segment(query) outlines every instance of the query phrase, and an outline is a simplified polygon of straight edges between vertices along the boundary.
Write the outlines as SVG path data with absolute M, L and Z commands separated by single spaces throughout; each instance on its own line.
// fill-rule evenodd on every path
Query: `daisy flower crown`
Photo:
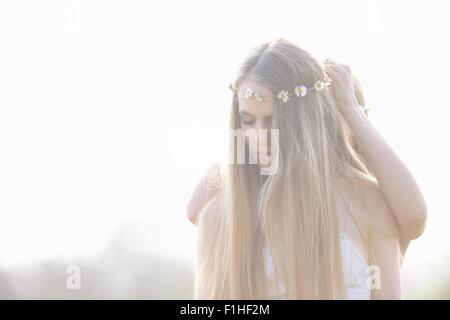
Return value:
M 262 101 L 264 97 L 271 96 L 277 98 L 283 102 L 283 103 L 287 103 L 292 96 L 300 97 L 304 97 L 310 93 L 311 91 L 315 91 L 319 92 L 325 90 L 327 90 L 331 83 L 331 78 L 325 75 L 324 81 L 320 80 L 316 81 L 313 87 L 308 87 L 302 84 L 295 87 L 294 92 L 290 92 L 287 90 L 282 89 L 275 95 L 263 95 L 256 91 L 251 88 L 247 88 L 244 93 L 243 98 L 250 99 L 254 98 L 258 100 L 258 101 Z M 228 87 L 235 93 L 239 93 L 239 89 L 232 82 Z

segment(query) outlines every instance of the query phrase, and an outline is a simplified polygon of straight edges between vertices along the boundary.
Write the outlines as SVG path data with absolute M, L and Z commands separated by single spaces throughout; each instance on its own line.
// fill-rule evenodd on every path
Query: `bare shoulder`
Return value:
M 360 191 L 360 199 L 358 199 L 359 212 L 363 215 L 364 219 L 368 221 L 373 232 L 395 237 L 398 237 L 398 229 L 395 217 L 388 204 L 381 190 L 376 181 L 368 179 L 357 179 L 357 185 Z
M 187 213 L 187 217 L 189 221 L 196 225 L 200 214 L 205 206 L 221 192 L 222 188 L 222 180 L 220 172 L 220 167 L 216 164 L 207 171 L 207 172 L 201 179 L 197 185 L 190 199 L 186 209 Z

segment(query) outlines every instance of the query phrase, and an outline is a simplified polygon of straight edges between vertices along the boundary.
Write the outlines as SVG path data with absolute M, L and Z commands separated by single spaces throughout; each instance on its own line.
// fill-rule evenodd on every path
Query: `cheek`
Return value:
M 245 141 L 250 154 L 255 156 L 258 150 L 257 149 L 258 142 L 254 140 L 256 139 L 251 139 L 247 136 L 246 135 Z M 255 132 L 257 131 L 252 131 L 255 129 L 249 129 L 245 131 L 248 132 L 246 133 L 250 135 Z

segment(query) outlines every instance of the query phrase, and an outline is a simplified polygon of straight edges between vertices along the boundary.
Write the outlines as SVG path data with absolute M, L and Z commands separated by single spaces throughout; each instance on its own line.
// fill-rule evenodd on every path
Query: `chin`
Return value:
M 266 155 L 259 155 L 258 160 L 258 166 L 261 167 L 270 167 L 271 165 L 271 157 L 270 157 Z

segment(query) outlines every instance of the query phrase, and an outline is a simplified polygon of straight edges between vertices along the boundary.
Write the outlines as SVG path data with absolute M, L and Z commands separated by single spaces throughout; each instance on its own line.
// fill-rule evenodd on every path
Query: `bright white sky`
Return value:
M 192 260 L 195 253 L 195 228 L 186 220 L 185 207 L 196 182 L 215 158 L 206 155 L 202 161 L 193 159 L 181 163 L 174 157 L 181 143 L 173 138 L 181 133 L 190 150 L 204 150 L 212 142 L 195 136 L 198 129 L 226 129 L 230 102 L 228 85 L 245 53 L 256 44 L 281 37 L 294 41 L 321 59 L 328 57 L 351 66 L 354 73 L 362 82 L 368 104 L 372 107 L 370 118 L 414 174 L 426 197 L 429 210 L 428 227 L 424 235 L 410 246 L 406 267 L 417 270 L 428 261 L 450 251 L 448 187 L 450 155 L 446 139 L 450 137 L 448 88 L 449 48 L 446 34 L 450 27 L 446 1 L 229 1 L 211 1 L 18 1 L 0 3 L 0 266 L 11 266 L 24 261 L 32 262 L 47 257 L 71 257 L 99 253 L 108 242 L 116 227 L 124 223 L 134 232 L 141 249 Z

